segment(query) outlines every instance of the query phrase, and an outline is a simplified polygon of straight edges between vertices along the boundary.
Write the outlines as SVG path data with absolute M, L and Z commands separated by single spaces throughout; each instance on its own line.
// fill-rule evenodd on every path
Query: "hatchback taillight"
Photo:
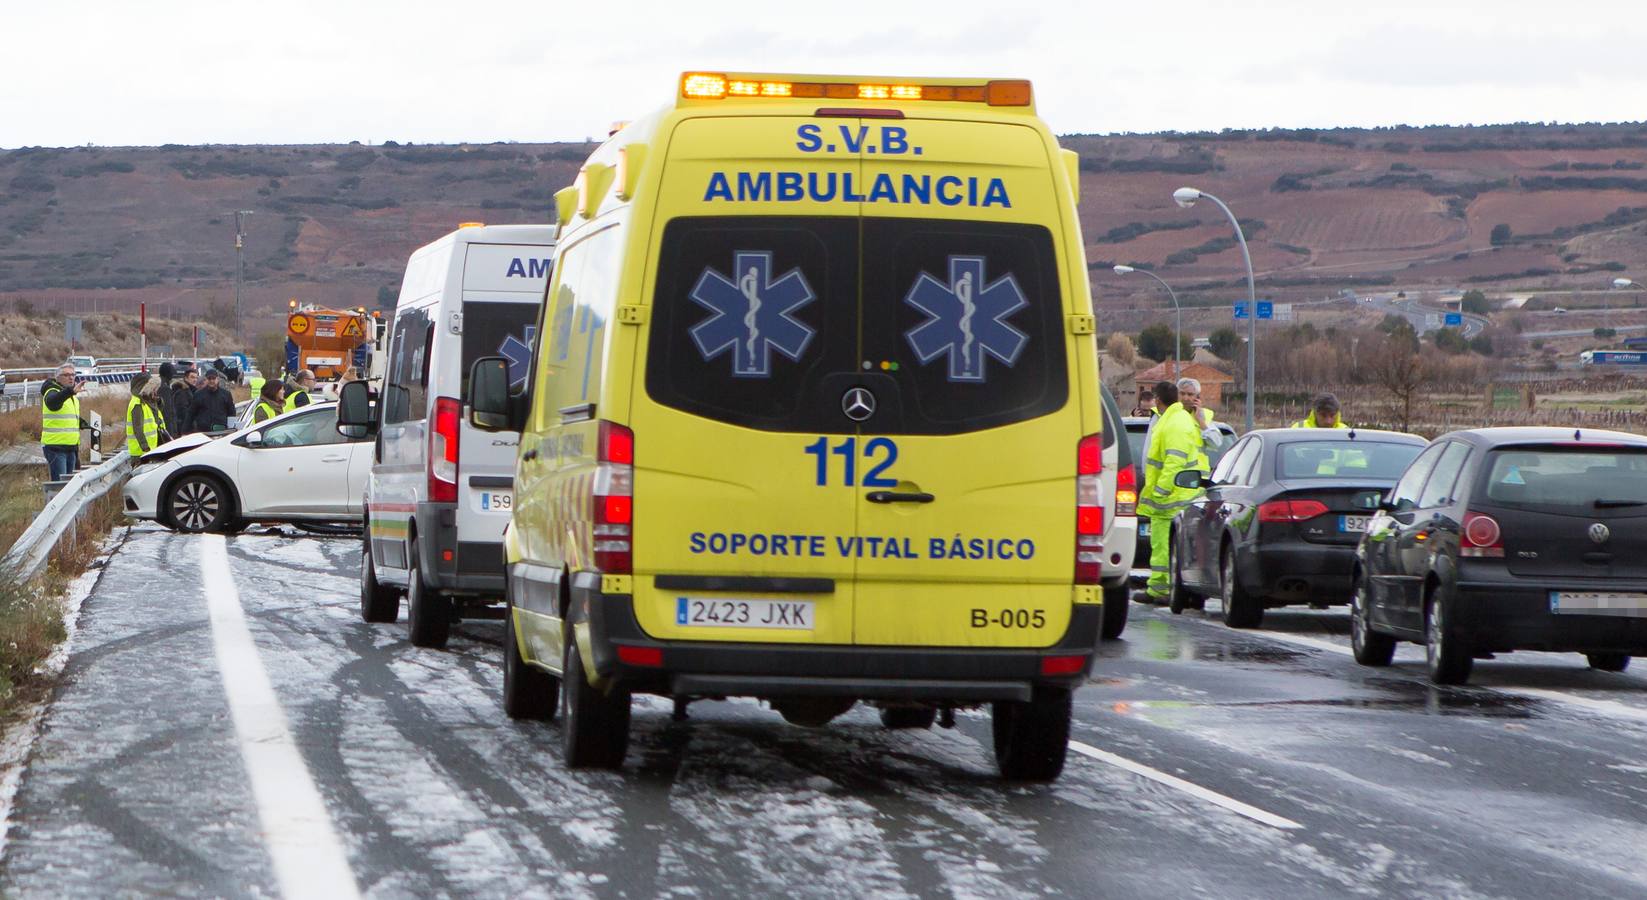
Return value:
M 1101 491 L 1102 449 L 1099 435 L 1089 435 L 1079 440 L 1077 455 L 1077 511 L 1075 584 L 1096 584 L 1100 582 L 1103 550 L 1104 518 Z
M 1500 526 L 1492 517 L 1479 513 L 1467 511 L 1462 522 L 1462 536 L 1459 552 L 1461 557 L 1484 558 L 1503 558 L 1505 554 Z
M 1135 464 L 1130 464 L 1117 471 L 1117 486 L 1115 500 L 1115 514 L 1119 516 L 1136 516 L 1137 487 L 1136 468 Z
M 1314 500 L 1276 500 L 1260 504 L 1258 508 L 1258 518 L 1259 522 L 1301 522 L 1327 513 L 1328 509 L 1325 504 Z
M 436 399 L 428 458 L 428 478 L 429 498 L 431 502 L 456 502 L 460 435 L 461 403 L 455 398 L 440 397 Z
M 599 447 L 592 495 L 593 551 L 595 567 L 604 574 L 631 574 L 632 568 L 633 488 L 634 436 L 630 428 L 603 420 L 599 425 Z

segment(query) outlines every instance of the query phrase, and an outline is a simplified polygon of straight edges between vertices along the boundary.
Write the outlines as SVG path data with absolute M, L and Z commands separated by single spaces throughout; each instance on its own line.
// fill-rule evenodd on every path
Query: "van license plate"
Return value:
M 1610 616 L 1637 618 L 1647 618 L 1647 593 L 1617 592 L 1565 592 L 1551 591 L 1550 596 L 1551 613 Z
M 780 600 L 700 598 L 677 597 L 676 622 L 678 626 L 752 628 L 798 630 L 813 630 L 815 621 L 814 602 Z
M 1339 517 L 1339 531 L 1347 533 L 1366 533 L 1371 516 L 1347 515 Z
M 479 501 L 481 512 L 507 512 L 512 510 L 512 491 L 481 491 L 479 495 Z

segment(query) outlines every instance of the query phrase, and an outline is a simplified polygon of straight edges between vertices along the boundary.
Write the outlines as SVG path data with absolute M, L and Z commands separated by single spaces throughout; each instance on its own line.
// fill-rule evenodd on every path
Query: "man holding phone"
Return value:
M 88 383 L 76 376 L 74 364 L 64 363 L 59 369 L 54 379 L 42 388 L 42 406 L 41 445 L 48 467 L 50 480 L 56 481 L 65 478 L 78 468 L 80 428 L 85 424 L 81 418 L 78 397 Z

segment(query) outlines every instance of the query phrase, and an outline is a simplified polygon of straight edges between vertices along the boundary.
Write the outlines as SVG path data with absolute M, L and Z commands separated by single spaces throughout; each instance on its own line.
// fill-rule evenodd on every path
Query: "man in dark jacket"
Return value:
M 198 432 L 220 432 L 229 430 L 231 420 L 235 419 L 235 405 L 231 392 L 221 385 L 221 374 L 214 368 L 208 368 L 202 380 L 202 387 L 194 393 L 189 412 L 191 430 Z
M 175 437 L 194 431 L 190 417 L 190 412 L 195 391 L 194 385 L 195 373 L 186 364 L 177 367 L 176 376 L 170 383 L 166 393 L 170 405 L 169 409 L 163 411 L 167 418 L 167 423 Z

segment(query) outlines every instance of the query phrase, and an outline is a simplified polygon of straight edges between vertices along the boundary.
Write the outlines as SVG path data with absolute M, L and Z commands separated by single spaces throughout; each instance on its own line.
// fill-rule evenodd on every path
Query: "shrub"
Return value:
M 1512 238 L 1512 228 L 1507 224 L 1501 223 L 1494 226 L 1491 231 L 1489 239 L 1492 246 L 1502 246 L 1510 242 Z

